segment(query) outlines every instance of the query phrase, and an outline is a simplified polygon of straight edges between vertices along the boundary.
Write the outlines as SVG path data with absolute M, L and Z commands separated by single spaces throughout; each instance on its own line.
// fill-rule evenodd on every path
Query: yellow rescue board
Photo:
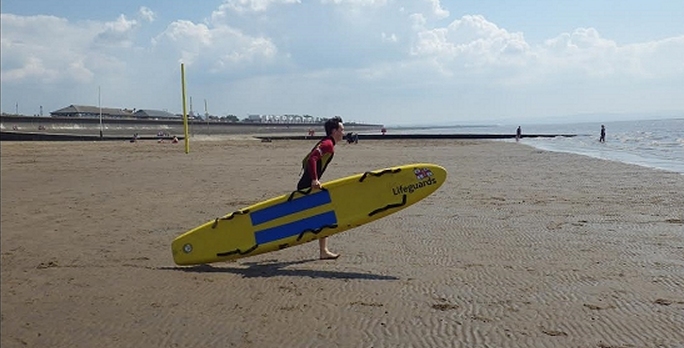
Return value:
M 425 198 L 437 190 L 446 181 L 447 173 L 443 167 L 427 163 L 416 163 L 362 173 L 324 183 L 321 190 L 305 189 L 270 199 L 239 210 L 201 225 L 175 238 L 171 245 L 174 262 L 179 265 L 203 264 L 231 260 L 266 253 L 301 244 L 348 230 L 397 212 Z

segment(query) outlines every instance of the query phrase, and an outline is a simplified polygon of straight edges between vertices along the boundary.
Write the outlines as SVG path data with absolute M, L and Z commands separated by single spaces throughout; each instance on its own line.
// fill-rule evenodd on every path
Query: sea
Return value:
M 662 170 L 684 174 L 684 118 L 665 119 L 557 124 L 484 125 L 433 126 L 393 127 L 388 128 L 388 133 L 402 134 L 515 134 L 517 126 L 521 126 L 523 137 L 520 142 L 542 150 L 578 154 L 606 160 L 617 161 Z M 524 134 L 575 134 L 575 137 L 524 138 Z M 601 124 L 606 126 L 606 142 L 599 142 Z M 495 141 L 515 142 L 514 138 Z

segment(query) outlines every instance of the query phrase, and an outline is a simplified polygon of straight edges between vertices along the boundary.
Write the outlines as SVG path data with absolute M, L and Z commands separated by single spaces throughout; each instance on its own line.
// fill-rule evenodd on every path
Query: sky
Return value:
M 345 121 L 370 122 L 388 125 L 434 124 L 519 123 L 554 120 L 562 122 L 676 115 L 684 117 L 684 0 L 565 1 L 421 0 L 206 0 L 193 2 L 178 0 L 68 0 L 3 0 L 0 5 L 1 69 L 1 112 L 31 115 L 53 111 L 73 104 L 120 108 L 166 110 L 173 113 L 182 113 L 181 63 L 184 67 L 187 102 L 195 113 L 226 116 L 301 114 L 319 117 L 342 116 Z

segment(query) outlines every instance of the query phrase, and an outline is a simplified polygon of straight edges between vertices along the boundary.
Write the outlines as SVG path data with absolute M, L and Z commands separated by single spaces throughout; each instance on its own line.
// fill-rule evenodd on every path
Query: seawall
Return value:
M 81 136 L 95 136 L 99 138 L 100 128 L 99 118 L 68 118 L 48 117 L 0 116 L 0 128 L 2 132 L 2 140 L 16 139 L 21 132 L 23 140 L 52 140 L 54 136 L 42 136 L 37 134 L 55 134 L 63 140 L 79 140 Z M 197 120 L 188 120 L 188 127 L 189 135 L 225 135 L 248 134 L 275 134 L 279 133 L 288 134 L 307 134 L 308 130 L 312 129 L 319 133 L 323 132 L 323 124 L 287 123 L 250 123 L 208 122 Z M 156 135 L 161 132 L 171 137 L 176 136 L 180 137 L 185 134 L 183 120 L 162 120 L 114 119 L 103 119 L 102 124 L 103 135 L 107 138 L 132 138 L 133 134 L 139 134 L 140 138 L 151 137 L 157 138 Z M 380 131 L 383 125 L 353 123 L 345 125 L 349 131 Z
M 8 131 L 0 131 L 0 140 L 3 141 L 129 141 L 134 137 L 130 136 L 105 136 L 82 134 L 71 134 L 49 133 L 12 132 Z M 159 138 L 170 141 L 174 138 L 171 136 L 155 137 L 157 136 L 139 136 L 136 140 L 159 140 Z M 176 137 L 180 140 L 185 139 L 181 135 Z

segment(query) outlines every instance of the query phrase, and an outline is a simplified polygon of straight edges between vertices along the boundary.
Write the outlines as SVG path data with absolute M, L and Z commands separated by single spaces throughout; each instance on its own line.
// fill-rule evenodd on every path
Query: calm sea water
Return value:
M 652 168 L 676 172 L 684 174 L 684 118 L 674 119 L 630 121 L 620 121 L 600 123 L 554 124 L 521 124 L 523 134 L 577 134 L 577 137 L 533 138 L 523 138 L 521 142 L 543 150 L 572 153 L 603 159 L 639 165 Z M 518 125 L 506 126 L 495 125 L 489 126 L 422 127 L 418 128 L 391 128 L 387 132 L 398 133 L 457 134 L 514 134 Z M 600 125 L 606 125 L 606 143 L 599 143 Z M 502 141 L 515 141 L 511 139 Z

